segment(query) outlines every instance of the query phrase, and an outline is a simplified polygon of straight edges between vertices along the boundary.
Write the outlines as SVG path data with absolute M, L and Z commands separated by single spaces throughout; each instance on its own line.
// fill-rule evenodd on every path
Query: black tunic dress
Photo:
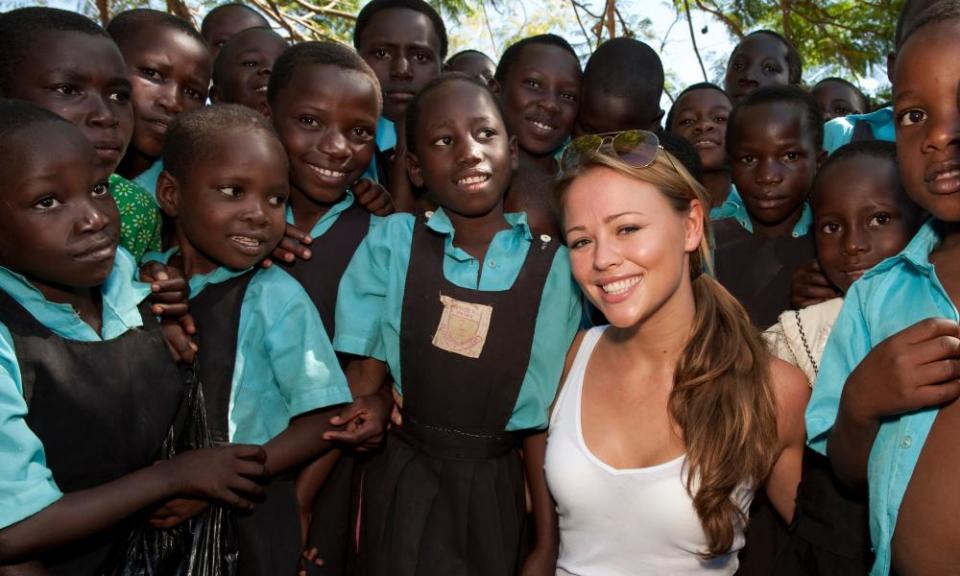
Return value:
M 360 573 L 369 576 L 501 576 L 514 573 L 518 567 L 524 514 L 524 488 L 518 436 L 506 431 L 528 366 L 542 290 L 559 243 L 534 241 L 512 289 L 500 292 L 465 289 L 448 282 L 443 276 L 444 236 L 428 229 L 420 217 L 414 228 L 411 253 L 402 309 L 400 351 L 404 398 L 403 425 L 393 430 L 381 454 L 370 462 L 364 484 L 364 507 L 361 526 Z M 477 314 L 457 316 L 449 310 L 452 300 Z M 465 345 L 462 350 L 450 345 L 449 338 Z M 483 332 L 484 316 L 489 323 L 484 339 Z
M 152 463 L 176 415 L 183 393 L 183 381 L 168 352 L 158 325 L 145 303 L 139 307 L 144 326 L 129 331 L 115 339 L 91 342 L 63 339 L 43 325 L 6 293 L 0 290 L 0 321 L 10 330 L 22 379 L 24 395 L 29 408 L 26 423 L 43 444 L 47 464 L 59 489 L 66 493 L 87 489 L 110 482 Z M 98 575 L 110 556 L 124 544 L 133 523 L 125 523 L 90 538 L 45 554 L 41 558 L 51 575 L 75 576 Z
M 360 468 L 365 457 L 344 451 L 322 487 L 313 506 L 312 521 L 307 538 L 306 549 L 316 548 L 324 564 L 318 567 L 307 562 L 307 573 L 313 576 L 343 576 L 351 572 L 354 567 L 356 547 L 355 543 L 356 515 L 359 496 Z M 314 239 L 312 245 L 313 257 L 308 261 L 297 260 L 290 264 L 285 264 L 285 270 L 300 282 L 318 310 L 328 335 L 332 341 L 335 333 L 335 314 L 337 294 L 340 280 L 357 248 L 369 230 L 370 214 L 355 202 L 341 214 L 325 234 Z

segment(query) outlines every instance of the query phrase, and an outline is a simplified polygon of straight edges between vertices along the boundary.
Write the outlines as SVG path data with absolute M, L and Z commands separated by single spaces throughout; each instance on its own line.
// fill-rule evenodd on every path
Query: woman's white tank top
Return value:
M 560 549 L 557 574 L 577 576 L 690 575 L 731 575 L 738 569 L 737 553 L 745 544 L 742 530 L 737 531 L 731 553 L 705 562 L 696 553 L 706 551 L 707 540 L 686 488 L 686 456 L 662 464 L 636 469 L 616 469 L 603 462 L 587 448 L 581 426 L 581 392 L 588 362 L 597 343 L 606 327 L 595 327 L 585 335 L 554 408 L 549 429 L 545 466 L 547 481 L 556 503 L 559 517 Z M 735 496 L 745 514 L 752 498 L 752 490 L 744 488 Z

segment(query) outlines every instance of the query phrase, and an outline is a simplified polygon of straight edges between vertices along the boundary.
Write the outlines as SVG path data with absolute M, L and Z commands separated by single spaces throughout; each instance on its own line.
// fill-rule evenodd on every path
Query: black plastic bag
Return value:
M 236 576 L 239 557 L 239 545 L 235 515 L 231 509 L 217 505 L 211 505 L 201 513 L 176 527 L 168 529 L 155 529 L 144 519 L 133 529 L 119 553 L 103 572 L 103 576 Z M 207 424 L 203 393 L 198 374 L 198 367 L 196 363 L 186 371 L 186 393 L 177 418 L 172 425 L 160 449 L 159 459 L 169 459 L 182 452 L 211 446 L 211 437 Z

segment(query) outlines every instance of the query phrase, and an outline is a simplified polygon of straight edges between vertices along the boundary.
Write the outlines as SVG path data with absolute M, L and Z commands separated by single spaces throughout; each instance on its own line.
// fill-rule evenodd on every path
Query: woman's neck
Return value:
M 703 173 L 703 183 L 708 193 L 711 203 L 711 208 L 721 206 L 729 195 L 732 182 L 730 170 L 723 169 Z

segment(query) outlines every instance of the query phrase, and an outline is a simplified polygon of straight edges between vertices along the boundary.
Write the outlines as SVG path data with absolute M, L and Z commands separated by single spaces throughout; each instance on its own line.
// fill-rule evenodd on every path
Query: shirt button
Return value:
M 496 267 L 496 263 L 495 260 L 489 260 L 488 262 L 488 266 L 491 268 L 495 268 Z
M 901 443 L 901 447 L 905 449 L 910 447 L 912 444 L 912 437 L 910 436 L 905 436 L 902 441 Z

